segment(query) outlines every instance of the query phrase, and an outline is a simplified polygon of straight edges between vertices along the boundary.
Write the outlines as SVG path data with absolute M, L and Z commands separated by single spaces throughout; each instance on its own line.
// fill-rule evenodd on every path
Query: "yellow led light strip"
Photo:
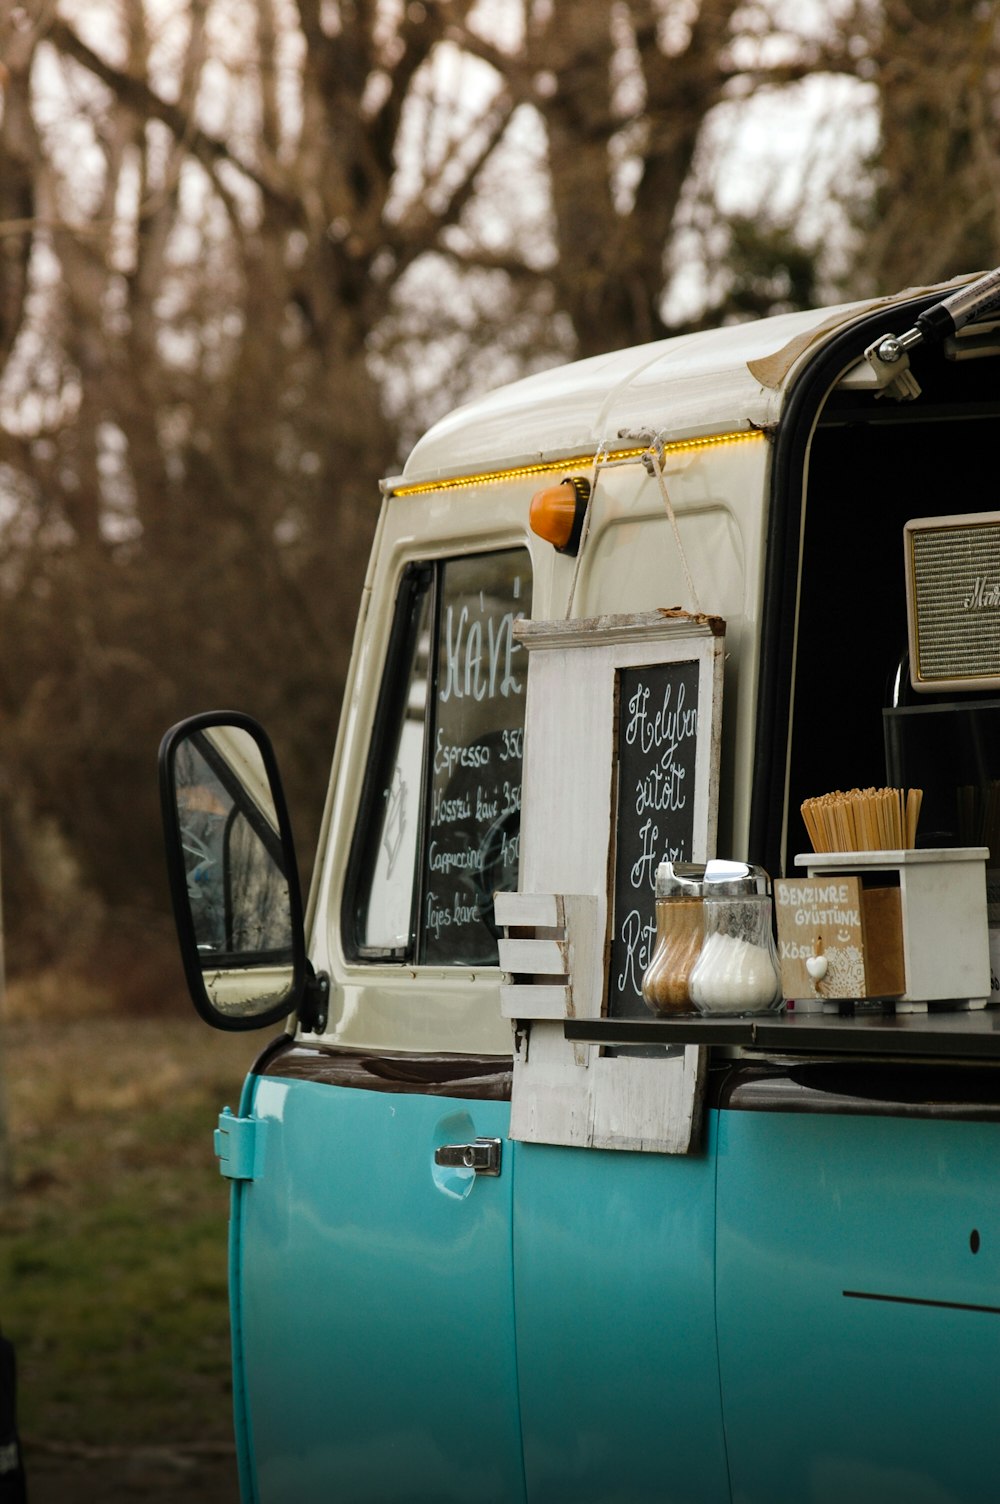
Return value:
M 590 469 L 599 456 L 592 452 L 560 459 L 473 474 L 391 487 L 390 497 L 407 497 L 441 491 L 472 488 L 477 486 L 556 473 L 569 469 Z M 664 457 L 726 445 L 763 439 L 763 430 L 747 429 L 666 443 L 661 447 Z M 616 463 L 639 459 L 651 451 L 651 444 L 613 450 L 601 451 L 601 463 Z

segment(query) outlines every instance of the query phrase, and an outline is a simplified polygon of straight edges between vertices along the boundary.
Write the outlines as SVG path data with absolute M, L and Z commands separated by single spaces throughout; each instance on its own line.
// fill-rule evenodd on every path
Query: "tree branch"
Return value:
M 107 86 L 120 102 L 143 116 L 158 119 L 206 167 L 213 169 L 222 162 L 228 163 L 259 188 L 263 195 L 286 213 L 297 213 L 297 202 L 285 183 L 263 167 L 245 160 L 228 144 L 199 127 L 184 109 L 165 100 L 143 79 L 139 79 L 109 64 L 83 42 L 68 23 L 56 16 L 48 28 L 47 39 L 64 55 L 73 59 Z
M 495 98 L 490 109 L 470 134 L 479 129 L 486 129 L 485 139 L 475 156 L 465 169 L 462 180 L 451 192 L 443 207 L 438 212 L 428 211 L 423 199 L 413 206 L 397 227 L 396 245 L 398 260 L 397 278 L 423 252 L 437 246 L 441 231 L 458 222 L 462 212 L 473 196 L 479 174 L 495 151 L 509 124 L 517 102 L 504 88 Z M 447 159 L 437 175 L 438 182 L 449 164 L 455 160 L 453 156 Z

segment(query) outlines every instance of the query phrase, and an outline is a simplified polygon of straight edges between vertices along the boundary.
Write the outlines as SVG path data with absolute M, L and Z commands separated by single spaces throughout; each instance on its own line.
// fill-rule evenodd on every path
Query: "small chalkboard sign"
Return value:
M 656 934 L 655 885 L 657 867 L 662 860 L 689 862 L 693 859 L 696 769 L 699 732 L 699 662 L 691 660 L 622 668 L 617 673 L 616 760 L 616 825 L 607 1013 L 613 1017 L 649 1016 L 641 995 L 642 977 L 652 957 Z
M 807 879 L 776 880 L 774 894 L 783 994 L 795 1000 L 822 1000 L 899 996 L 906 990 L 900 886 L 863 884 L 858 875 L 836 873 Z

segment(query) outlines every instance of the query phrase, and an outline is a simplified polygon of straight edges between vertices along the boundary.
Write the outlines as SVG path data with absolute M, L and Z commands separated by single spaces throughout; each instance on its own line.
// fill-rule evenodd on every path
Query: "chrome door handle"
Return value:
M 499 1176 L 501 1169 L 501 1140 L 497 1138 L 478 1138 L 473 1142 L 440 1146 L 435 1150 L 434 1161 L 439 1166 L 471 1169 L 477 1174 L 487 1176 Z

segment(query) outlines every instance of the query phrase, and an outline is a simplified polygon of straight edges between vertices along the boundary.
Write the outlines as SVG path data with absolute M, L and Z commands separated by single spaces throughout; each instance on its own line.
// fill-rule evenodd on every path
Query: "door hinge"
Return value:
M 299 1022 L 303 1032 L 321 1034 L 325 1032 L 329 1014 L 330 980 L 328 974 L 324 972 L 316 973 L 308 960 L 306 982 L 299 1010 Z
M 226 1177 L 239 1180 L 252 1180 L 258 1177 L 262 1167 L 263 1133 L 264 1125 L 260 1120 L 250 1117 L 236 1117 L 227 1106 L 219 1116 L 219 1125 L 214 1134 L 215 1153 L 220 1163 L 220 1173 Z

